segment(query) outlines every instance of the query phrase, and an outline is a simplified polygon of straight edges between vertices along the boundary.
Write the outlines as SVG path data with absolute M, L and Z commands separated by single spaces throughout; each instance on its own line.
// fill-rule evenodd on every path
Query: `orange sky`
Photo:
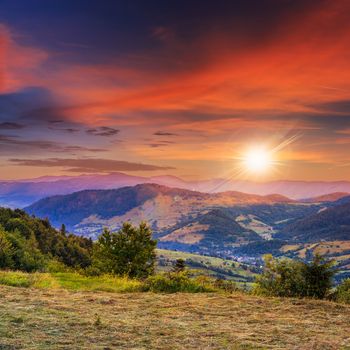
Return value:
M 306 180 L 350 180 L 350 3 L 346 1 L 271 1 L 263 7 L 255 0 L 256 10 L 247 8 L 242 1 L 226 2 L 215 11 L 203 9 L 195 19 L 190 8 L 182 21 L 165 12 L 163 17 L 152 16 L 149 21 L 143 18 L 148 12 L 140 5 L 134 8 L 122 27 L 96 29 L 93 35 L 80 30 L 79 42 L 70 42 L 71 38 L 53 25 L 52 30 L 33 7 L 33 15 L 47 32 L 47 37 L 40 31 L 31 30 L 20 24 L 23 17 L 8 10 L 0 28 L 0 108 L 0 161 L 2 165 L 1 179 L 12 179 L 45 175 L 112 171 L 100 162 L 94 168 L 89 167 L 89 159 L 120 161 L 143 165 L 132 167 L 116 162 L 112 170 L 148 175 L 169 173 L 191 179 L 217 177 L 235 174 L 238 155 L 252 145 L 264 145 L 271 149 L 293 136 L 298 136 L 274 155 L 278 163 L 274 170 L 261 176 L 261 180 L 279 179 Z M 85 23 L 68 5 L 61 9 L 68 26 L 76 20 Z M 71 161 L 64 163 L 62 159 L 79 160 L 79 166 L 73 166 Z M 135 25 L 133 15 L 142 18 Z M 46 17 L 56 16 L 46 9 Z M 236 177 L 251 177 L 247 173 Z M 87 11 L 86 16 L 96 16 Z M 131 43 L 124 43 L 126 36 Z

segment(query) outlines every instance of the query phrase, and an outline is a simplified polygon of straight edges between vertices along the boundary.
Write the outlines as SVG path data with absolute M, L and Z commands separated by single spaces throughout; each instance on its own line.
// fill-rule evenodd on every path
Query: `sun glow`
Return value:
M 243 157 L 243 162 L 246 169 L 247 170 L 252 173 L 261 173 L 265 172 L 269 169 L 273 162 L 272 157 L 270 152 L 263 148 L 253 148 L 255 149 L 250 149 Z

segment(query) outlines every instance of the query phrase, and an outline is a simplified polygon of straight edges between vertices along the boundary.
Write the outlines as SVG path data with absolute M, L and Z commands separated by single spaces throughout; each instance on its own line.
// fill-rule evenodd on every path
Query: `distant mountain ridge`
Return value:
M 350 197 L 345 197 L 348 202 L 343 203 L 341 200 L 337 205 L 329 207 L 314 214 L 286 226 L 283 231 L 279 236 L 284 239 L 292 240 L 298 242 L 303 242 L 328 241 L 332 241 L 336 240 L 341 241 L 345 241 L 350 240 Z
M 314 201 L 312 197 L 327 196 L 333 193 L 339 193 L 350 194 L 350 182 L 346 181 L 330 182 L 277 181 L 263 183 L 259 183 L 247 181 L 242 181 L 219 179 L 196 181 L 186 181 L 174 176 L 167 175 L 163 176 L 146 177 L 129 175 L 121 173 L 102 174 L 69 176 L 48 176 L 35 179 L 28 179 L 17 181 L 0 181 L 0 205 L 4 206 L 17 207 L 22 208 L 29 205 L 42 198 L 58 195 L 63 195 L 84 190 L 101 189 L 114 189 L 146 183 L 154 183 L 166 186 L 207 193 L 216 193 L 230 191 L 235 191 L 258 195 L 265 195 L 278 194 L 292 199 L 299 200 L 307 198 L 309 202 Z
M 75 233 L 94 238 L 106 227 L 117 231 L 126 220 L 137 224 L 144 219 L 152 226 L 156 238 L 158 238 L 160 247 L 167 248 L 174 248 L 188 251 L 229 254 L 236 247 L 246 243 L 266 240 L 271 238 L 274 232 L 291 220 L 294 221 L 315 213 L 320 209 L 320 205 L 302 204 L 280 195 L 261 196 L 231 191 L 219 193 L 205 193 L 153 184 L 141 184 L 136 186 L 110 190 L 86 190 L 67 195 L 52 196 L 41 200 L 24 209 L 29 213 L 40 217 L 47 218 L 58 228 L 63 222 L 69 230 Z
M 350 197 L 337 194 L 319 198 L 314 203 L 295 201 L 280 195 L 261 196 L 232 191 L 216 193 L 207 193 L 163 186 L 156 184 L 140 184 L 111 190 L 85 190 L 66 195 L 57 195 L 40 200 L 24 209 L 30 214 L 49 219 L 58 228 L 63 222 L 70 232 L 95 239 L 106 227 L 114 231 L 118 230 L 126 220 L 136 224 L 146 220 L 151 226 L 154 236 L 158 241 L 158 247 L 206 255 L 237 258 L 247 262 L 259 260 L 263 254 L 271 253 L 277 256 L 286 256 L 310 259 L 317 249 L 322 249 L 322 254 L 337 260 L 344 273 L 350 270 Z
M 56 225 L 65 221 L 68 217 L 72 224 L 76 224 L 87 216 L 92 214 L 97 215 L 103 219 L 109 219 L 115 216 L 124 214 L 136 207 L 141 206 L 147 202 L 161 196 L 169 198 L 171 207 L 178 207 L 182 210 L 186 207 L 191 211 L 201 208 L 215 207 L 225 207 L 239 204 L 278 203 L 288 203 L 294 201 L 281 195 L 273 195 L 261 196 L 232 191 L 211 194 L 188 190 L 168 187 L 156 184 L 139 184 L 141 185 L 123 187 L 119 189 L 103 190 L 85 190 L 66 195 L 59 195 L 46 198 L 40 200 L 25 209 L 27 212 L 35 214 L 41 217 L 49 217 L 52 221 Z

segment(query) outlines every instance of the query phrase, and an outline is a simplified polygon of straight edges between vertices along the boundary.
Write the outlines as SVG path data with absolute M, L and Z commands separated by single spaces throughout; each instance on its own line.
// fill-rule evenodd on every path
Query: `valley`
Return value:
M 283 256 L 308 260 L 317 252 L 336 260 L 340 276 L 348 277 L 350 264 L 348 244 L 338 243 L 350 241 L 350 230 L 349 213 L 350 197 L 339 194 L 330 195 L 312 200 L 298 201 L 279 195 L 270 195 L 262 196 L 230 191 L 217 193 L 206 193 L 175 188 L 154 184 L 143 184 L 111 190 L 88 190 L 43 199 L 24 209 L 29 213 L 44 218 L 48 218 L 58 229 L 63 222 L 70 232 L 94 239 L 107 227 L 113 231 L 117 231 L 126 220 L 134 224 L 145 221 L 150 224 L 160 249 L 174 250 L 206 256 L 213 256 L 234 261 L 260 266 L 262 255 L 271 253 L 276 256 Z M 327 244 L 338 249 L 320 249 Z

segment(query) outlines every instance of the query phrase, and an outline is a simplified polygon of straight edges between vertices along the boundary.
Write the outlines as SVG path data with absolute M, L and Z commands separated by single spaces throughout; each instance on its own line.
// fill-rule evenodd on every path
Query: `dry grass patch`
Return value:
M 329 302 L 271 298 L 261 298 L 238 294 L 234 294 L 230 296 L 217 294 L 162 294 L 142 293 L 114 294 L 103 292 L 71 292 L 61 289 L 49 290 L 0 286 L 0 349 L 7 349 L 175 349 L 350 349 L 350 307 Z

